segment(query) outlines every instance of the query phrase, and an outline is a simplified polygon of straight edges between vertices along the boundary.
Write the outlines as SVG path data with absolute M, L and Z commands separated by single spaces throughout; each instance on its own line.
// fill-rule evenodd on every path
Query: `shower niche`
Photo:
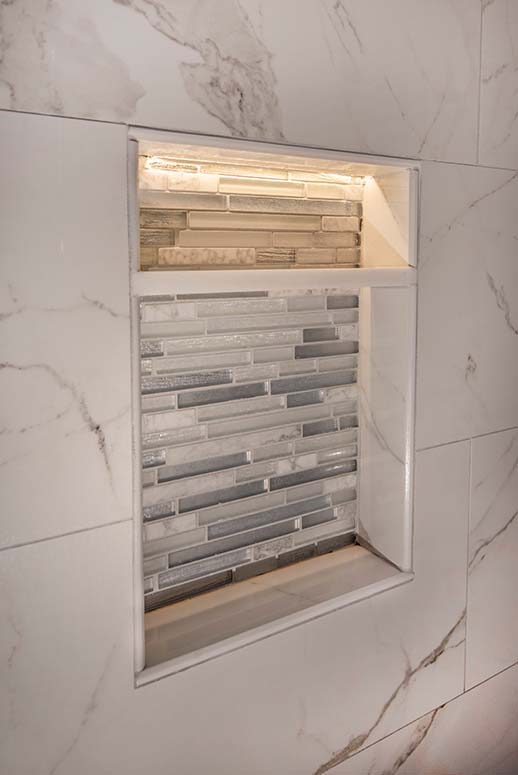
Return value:
M 341 153 L 135 130 L 130 146 L 130 213 L 135 365 L 134 386 L 135 454 L 136 605 L 145 613 L 137 640 L 137 665 L 142 683 L 162 672 L 174 672 L 412 579 L 411 556 L 415 342 L 416 241 L 418 168 L 407 161 L 367 159 Z

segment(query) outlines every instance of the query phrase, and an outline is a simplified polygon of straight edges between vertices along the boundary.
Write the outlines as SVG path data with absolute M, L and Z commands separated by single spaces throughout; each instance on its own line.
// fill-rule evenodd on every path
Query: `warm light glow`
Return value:
M 229 163 L 206 160 L 183 161 L 173 157 L 152 155 L 145 158 L 144 168 L 149 172 L 184 173 L 196 174 L 201 172 L 204 165 L 210 165 L 212 173 L 221 167 L 221 174 L 232 174 L 239 177 L 239 161 L 231 164 L 233 168 L 231 173 L 227 172 Z M 324 183 L 336 183 L 344 185 L 362 185 L 373 177 L 369 175 L 359 176 L 323 171 L 319 173 L 307 170 L 308 180 L 320 179 Z M 306 170 L 292 167 L 288 162 L 285 169 L 278 168 L 281 173 L 280 177 L 285 177 L 287 172 L 297 180 L 304 180 Z M 246 177 L 253 177 L 253 169 L 248 163 L 242 166 L 247 170 Z M 262 167 L 258 166 L 258 178 L 266 177 L 260 172 Z M 271 173 L 272 180 L 276 177 L 274 169 Z
M 199 173 L 199 165 L 183 163 L 179 162 L 175 159 L 166 157 L 153 156 L 147 158 L 145 164 L 145 168 L 150 171 L 169 172 L 178 172 Z

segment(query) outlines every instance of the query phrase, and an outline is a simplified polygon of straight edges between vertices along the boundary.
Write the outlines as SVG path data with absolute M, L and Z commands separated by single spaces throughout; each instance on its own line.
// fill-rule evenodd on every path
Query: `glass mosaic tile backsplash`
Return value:
M 141 300 L 143 518 L 145 594 L 147 610 L 335 548 L 352 539 L 356 518 L 356 483 L 358 460 L 357 378 L 359 293 L 336 290 L 264 291 L 148 297 Z
M 170 158 L 167 171 L 148 167 L 152 160 L 141 155 L 139 162 L 140 236 L 141 269 L 249 269 L 300 268 L 333 266 L 354 267 L 360 264 L 362 205 L 365 178 L 312 172 L 295 168 L 286 160 L 287 167 L 268 169 L 241 164 L 218 163 Z

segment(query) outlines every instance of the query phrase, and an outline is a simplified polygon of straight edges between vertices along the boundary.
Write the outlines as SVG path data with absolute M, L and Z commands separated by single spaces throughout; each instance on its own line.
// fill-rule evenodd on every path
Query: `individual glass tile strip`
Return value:
M 265 383 L 257 383 L 253 384 L 245 384 L 240 386 L 210 390 L 189 391 L 178 396 L 178 407 L 181 409 L 196 406 L 236 400 L 256 397 L 267 394 L 267 387 Z
M 185 497 L 180 499 L 179 504 L 179 509 L 180 513 L 191 511 L 226 502 L 236 500 L 261 493 L 266 491 L 266 484 L 264 480 L 260 480 L 236 486 Z
M 327 477 L 335 476 L 346 473 L 352 472 L 356 470 L 356 461 L 343 462 L 326 465 L 315 468 L 275 477 L 270 480 L 270 488 L 273 490 L 284 488 L 300 484 Z
M 173 567 L 208 557 L 227 552 L 236 548 L 248 546 L 282 535 L 293 532 L 297 527 L 295 521 L 289 521 L 277 524 L 250 530 L 218 540 L 206 542 L 206 544 L 174 552 L 169 555 L 169 566 Z
M 307 513 L 321 509 L 328 506 L 331 502 L 327 496 L 322 496 L 312 499 L 308 499 L 290 504 L 245 516 L 237 519 L 224 521 L 209 527 L 208 532 L 208 536 L 209 540 L 222 537 L 243 531 L 247 529 L 283 521 L 292 518 L 301 516 Z
M 250 457 L 249 453 L 245 452 L 240 454 L 227 455 L 181 464 L 174 466 L 165 466 L 158 471 L 158 482 L 170 481 L 199 475 L 215 471 L 227 469 L 245 465 L 250 462 Z
M 220 371 L 204 372 L 171 376 L 143 377 L 141 384 L 142 395 L 160 392 L 171 392 L 191 389 L 197 387 L 204 387 L 232 383 L 232 373 L 229 369 Z

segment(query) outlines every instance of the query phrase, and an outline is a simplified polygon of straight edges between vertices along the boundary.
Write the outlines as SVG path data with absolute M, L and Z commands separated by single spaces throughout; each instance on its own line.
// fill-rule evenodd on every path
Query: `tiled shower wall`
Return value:
M 358 293 L 322 290 L 305 292 L 269 291 L 185 295 L 144 299 L 141 304 L 144 556 L 145 592 L 147 608 L 257 574 L 340 546 L 355 527 L 358 429 L 357 409 Z
M 193 163 L 178 164 L 180 171 L 163 172 L 146 168 L 146 158 L 141 156 L 139 172 L 142 268 L 254 268 L 339 265 L 356 267 L 360 261 L 360 238 L 362 207 L 363 178 L 351 178 L 353 182 L 339 183 L 340 176 L 324 175 L 301 171 L 297 172 L 232 165 Z
M 518 518 L 506 525 L 517 509 L 518 453 L 506 429 L 517 427 L 516 388 L 518 299 L 516 278 L 518 121 L 512 122 L 518 60 L 518 5 L 511 0 L 369 3 L 166 3 L 173 15 L 153 15 L 145 2 L 37 4 L 22 0 L 0 6 L 3 43 L 0 130 L 3 151 L 2 260 L 6 272 L 1 323 L 7 347 L 1 379 L 12 387 L 6 407 L 2 477 L 3 510 L 0 563 L 2 741 L 0 767 L 4 773 L 102 775 L 170 772 L 172 760 L 178 775 L 204 773 L 295 775 L 362 773 L 516 775 L 518 686 L 516 614 Z M 422 170 L 415 531 L 416 579 L 393 595 L 383 595 L 144 688 L 134 689 L 130 424 L 125 166 L 128 124 L 425 159 Z M 480 487 L 475 470 L 490 472 Z M 467 614 L 466 644 L 461 623 Z

